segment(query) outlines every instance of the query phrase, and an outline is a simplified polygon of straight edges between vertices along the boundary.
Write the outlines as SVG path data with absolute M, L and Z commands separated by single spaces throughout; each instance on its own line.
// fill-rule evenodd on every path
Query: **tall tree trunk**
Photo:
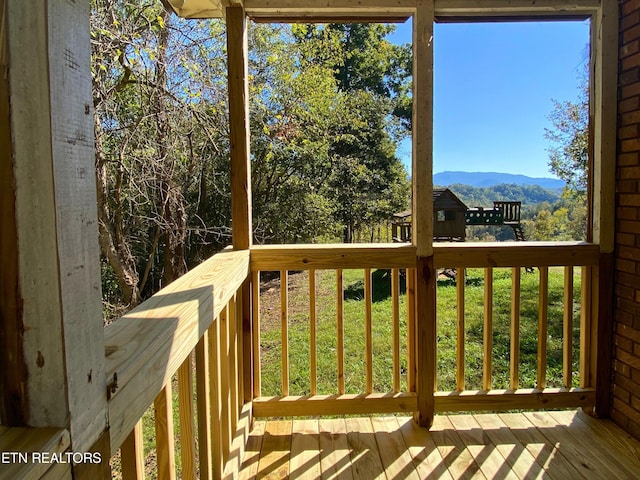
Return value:
M 164 11 L 162 15 L 163 25 L 158 34 L 158 52 L 155 67 L 155 81 L 156 87 L 155 102 L 155 111 L 157 142 L 157 148 L 159 160 L 159 172 L 158 185 L 160 194 L 159 198 L 158 211 L 162 218 L 164 246 L 163 257 L 163 278 L 165 285 L 174 280 L 186 272 L 185 251 L 186 229 L 186 218 L 184 199 L 179 188 L 174 182 L 172 176 L 175 165 L 175 158 L 172 153 L 169 145 L 170 129 L 165 88 L 167 84 L 167 54 L 170 32 L 167 26 L 170 19 L 169 13 Z

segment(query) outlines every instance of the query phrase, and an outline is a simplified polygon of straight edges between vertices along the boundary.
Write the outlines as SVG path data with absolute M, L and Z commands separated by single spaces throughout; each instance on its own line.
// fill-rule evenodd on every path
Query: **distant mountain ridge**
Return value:
M 448 186 L 454 184 L 462 184 L 477 187 L 488 187 L 503 184 L 530 185 L 536 185 L 546 189 L 556 190 L 561 189 L 565 186 L 565 181 L 552 178 L 535 178 L 522 175 L 493 172 L 472 172 L 447 171 L 439 173 L 433 175 L 433 184 L 441 186 Z

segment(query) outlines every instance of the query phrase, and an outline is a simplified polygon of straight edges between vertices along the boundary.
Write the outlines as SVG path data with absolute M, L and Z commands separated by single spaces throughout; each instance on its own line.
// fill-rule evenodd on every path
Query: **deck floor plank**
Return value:
M 448 416 L 436 416 L 430 431 L 432 437 L 439 450 L 448 469 L 454 479 L 486 479 L 479 466 L 475 461 L 472 454 L 466 447 L 462 439 L 455 430 Z
M 609 445 L 636 465 L 640 464 L 640 442 L 624 431 L 610 420 L 604 420 L 596 419 L 579 410 L 576 413 L 576 418 L 590 426 L 598 435 L 601 439 L 606 440 Z
M 346 424 L 344 419 L 321 419 L 319 422 L 319 433 L 320 453 L 321 475 L 322 480 L 353 480 L 347 433 Z
M 266 421 L 256 421 L 252 430 L 248 438 L 239 475 L 239 480 L 254 480 L 257 474 L 260 458 L 263 439 L 266 426 Z
M 412 418 L 408 417 L 400 417 L 398 420 L 401 433 L 409 452 L 413 459 L 416 470 L 421 478 L 436 478 L 444 480 L 451 480 L 453 478 L 449 472 L 439 451 L 428 429 L 420 428 Z
M 399 424 L 395 417 L 382 416 L 380 417 L 373 417 L 371 420 L 375 433 L 375 437 L 384 469 L 388 478 L 400 478 L 410 480 L 421 480 L 415 469 L 412 457 L 409 452 L 399 429 Z
M 640 443 L 609 421 L 598 420 L 576 411 L 436 416 L 431 431 L 421 428 L 410 417 L 359 417 L 315 420 L 257 421 L 249 437 L 239 479 L 270 478 L 293 478 L 335 480 L 384 479 L 474 479 L 478 478 L 576 480 L 587 478 L 640 478 Z
M 488 436 L 482 429 L 472 415 L 453 415 L 449 417 L 451 423 L 473 457 L 476 463 L 487 478 L 499 478 L 507 480 L 518 480 L 517 476 L 511 469 L 506 460 L 497 449 Z
M 637 479 L 640 475 L 640 471 L 634 470 L 635 466 L 620 450 L 614 453 L 611 449 L 601 448 L 608 443 L 607 439 L 600 436 L 600 434 L 585 423 L 576 418 L 576 412 L 570 412 L 547 412 L 557 424 L 563 426 L 562 430 L 576 439 L 576 444 L 586 443 L 586 448 L 592 455 L 597 456 L 602 465 L 608 470 L 617 478 Z M 590 438 L 590 442 L 581 442 L 586 438 Z
M 612 476 L 612 472 L 599 460 L 597 452 L 595 455 L 590 451 L 589 442 L 584 438 L 574 436 L 556 422 L 550 414 L 546 412 L 527 412 L 523 414 L 530 422 L 536 426 L 549 442 L 557 446 L 562 453 L 568 458 L 571 458 L 572 463 L 586 478 L 623 478 L 616 476 Z
M 289 462 L 291 443 L 292 425 L 291 421 L 279 420 L 281 421 L 270 421 L 267 423 L 263 439 L 261 452 L 257 475 L 256 479 L 266 479 L 271 480 L 288 478 L 289 474 Z
M 519 441 L 511 430 L 502 420 L 499 416 L 492 414 L 475 414 L 474 418 L 487 436 L 511 468 L 518 478 L 525 480 L 549 479 L 551 478 L 544 470 L 525 446 Z
M 290 460 L 290 479 L 299 479 L 320 478 L 321 473 L 320 464 L 320 454 L 319 433 L 318 420 L 294 420 L 292 427 L 291 451 Z
M 350 450 L 350 455 L 354 480 L 363 480 L 386 479 L 386 477 L 377 446 L 370 418 L 346 418 L 347 438 Z
M 521 414 L 517 413 L 498 414 L 498 417 L 506 424 L 514 435 L 525 447 L 530 452 L 537 462 L 554 480 L 579 479 L 585 478 L 560 451 L 556 448 L 555 444 L 549 442 L 535 426 L 525 417 Z

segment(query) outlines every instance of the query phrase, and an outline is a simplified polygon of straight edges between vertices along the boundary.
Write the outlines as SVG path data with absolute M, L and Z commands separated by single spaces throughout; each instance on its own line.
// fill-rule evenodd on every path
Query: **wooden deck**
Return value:
M 579 411 L 436 416 L 433 429 L 419 429 L 409 417 L 386 417 L 280 421 L 257 421 L 250 437 L 239 477 L 243 479 L 261 478 L 384 479 L 418 479 L 435 478 L 458 479 L 524 479 L 545 478 L 562 480 L 593 479 L 640 479 L 640 444 L 610 421 L 596 420 Z

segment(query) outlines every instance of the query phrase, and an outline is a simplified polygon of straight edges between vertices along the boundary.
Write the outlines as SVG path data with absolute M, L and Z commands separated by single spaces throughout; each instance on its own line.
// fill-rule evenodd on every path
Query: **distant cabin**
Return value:
M 433 210 L 434 220 L 433 224 L 434 232 L 434 241 L 465 241 L 466 235 L 465 229 L 466 225 L 465 217 L 467 210 L 467 206 L 448 188 L 433 190 Z M 392 224 L 392 232 L 393 240 L 397 242 L 407 242 L 411 240 L 411 210 L 394 214 L 394 220 Z

